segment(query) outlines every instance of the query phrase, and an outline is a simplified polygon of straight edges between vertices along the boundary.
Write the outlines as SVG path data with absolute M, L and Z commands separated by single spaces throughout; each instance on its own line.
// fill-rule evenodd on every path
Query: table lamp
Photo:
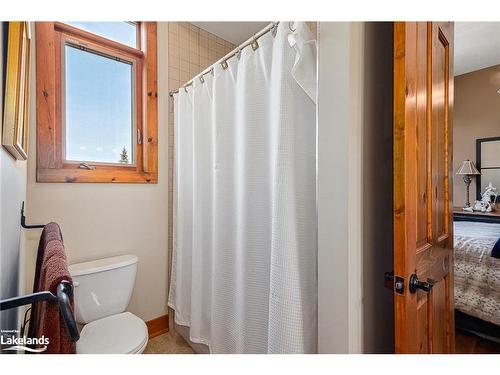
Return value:
M 463 175 L 463 179 L 466 185 L 466 202 L 464 208 L 465 209 L 470 209 L 471 205 L 470 206 L 469 195 L 470 184 L 472 180 L 472 176 L 479 175 L 480 173 L 475 166 L 473 162 L 469 160 L 464 160 L 458 172 L 457 171 L 457 175 Z

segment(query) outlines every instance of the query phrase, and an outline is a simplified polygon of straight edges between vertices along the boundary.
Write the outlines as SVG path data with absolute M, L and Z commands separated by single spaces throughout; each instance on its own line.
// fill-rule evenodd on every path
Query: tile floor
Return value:
M 143 354 L 194 354 L 193 350 L 179 334 L 174 330 L 170 330 L 169 332 L 153 338 L 149 342 Z M 485 340 L 461 331 L 456 330 L 456 354 L 500 354 L 500 344 Z
M 171 329 L 170 331 L 166 333 L 150 339 L 146 348 L 143 354 L 194 354 L 194 351 L 192 349 L 182 337 L 175 330 Z

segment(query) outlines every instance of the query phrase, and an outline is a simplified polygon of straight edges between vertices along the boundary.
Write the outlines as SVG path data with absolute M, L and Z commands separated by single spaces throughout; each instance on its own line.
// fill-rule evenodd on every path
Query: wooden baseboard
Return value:
M 168 315 L 164 315 L 148 321 L 146 323 L 148 330 L 148 334 L 150 339 L 165 333 L 169 331 L 169 322 Z

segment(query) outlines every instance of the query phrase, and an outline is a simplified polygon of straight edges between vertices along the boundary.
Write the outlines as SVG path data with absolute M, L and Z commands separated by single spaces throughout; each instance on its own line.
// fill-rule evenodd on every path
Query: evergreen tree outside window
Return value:
M 124 164 L 128 164 L 129 162 L 128 157 L 128 153 L 126 148 L 124 146 L 120 155 L 120 159 L 119 162 Z

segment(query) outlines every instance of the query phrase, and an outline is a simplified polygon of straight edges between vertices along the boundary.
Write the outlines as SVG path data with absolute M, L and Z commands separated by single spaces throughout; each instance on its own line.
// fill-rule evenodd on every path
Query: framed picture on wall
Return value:
M 7 37 L 7 58 L 5 68 L 6 72 L 4 92 L 4 105 L 2 139 L 2 144 L 9 152 L 12 156 L 18 160 L 26 160 L 28 153 L 28 129 L 29 107 L 29 88 L 30 52 L 31 32 L 29 22 L 8 22 Z
M 500 136 L 476 139 L 476 155 L 477 167 L 480 173 L 477 177 L 477 199 L 480 200 L 482 194 L 490 183 L 497 188 L 497 202 L 500 202 Z

